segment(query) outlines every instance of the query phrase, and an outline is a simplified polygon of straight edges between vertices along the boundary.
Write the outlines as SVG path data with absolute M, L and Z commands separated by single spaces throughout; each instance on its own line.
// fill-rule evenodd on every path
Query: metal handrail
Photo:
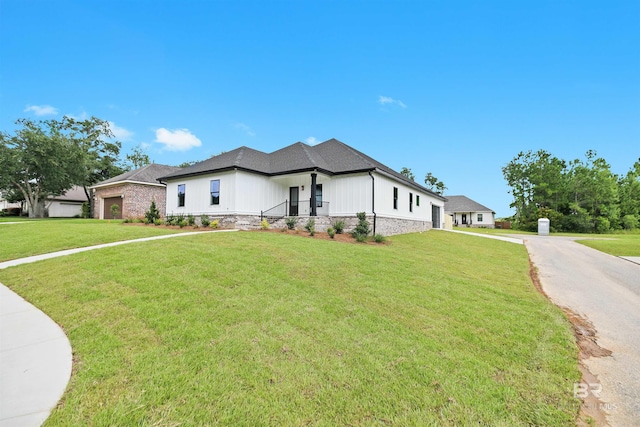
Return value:
M 286 216 L 287 210 L 288 200 L 285 200 L 285 201 L 275 206 L 264 211 L 261 211 L 261 220 L 263 220 L 265 216 L 267 217 L 274 218 L 278 218 L 276 219 L 282 218 Z M 270 212 L 280 208 L 284 206 L 282 214 L 274 212 Z M 275 215 L 273 214 L 276 213 Z

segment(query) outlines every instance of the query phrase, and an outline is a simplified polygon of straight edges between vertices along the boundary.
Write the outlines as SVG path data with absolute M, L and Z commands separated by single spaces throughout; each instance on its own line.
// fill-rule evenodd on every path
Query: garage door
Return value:
M 440 207 L 435 205 L 432 205 L 432 227 L 435 228 L 440 228 Z
M 122 219 L 122 198 L 118 196 L 119 197 L 106 198 L 104 199 L 103 218 L 106 219 Z M 111 210 L 111 206 L 116 205 L 118 206 L 117 215 L 114 216 Z

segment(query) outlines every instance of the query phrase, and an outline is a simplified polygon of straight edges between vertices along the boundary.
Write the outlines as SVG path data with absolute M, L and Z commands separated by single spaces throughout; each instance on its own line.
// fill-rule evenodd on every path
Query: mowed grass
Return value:
M 215 233 L 108 248 L 0 271 L 0 280 L 50 315 L 68 333 L 74 352 L 74 371 L 65 397 L 45 424 L 49 426 L 88 425 L 236 426 L 433 425 L 551 426 L 574 425 L 580 402 L 573 398 L 573 383 L 578 382 L 577 351 L 569 325 L 562 313 L 535 290 L 528 276 L 528 258 L 523 246 L 458 234 L 434 231 L 393 237 L 390 245 L 353 245 L 274 233 Z
M 17 224 L 0 224 L 0 261 L 4 261 L 62 250 L 99 244 L 174 233 L 182 231 L 178 230 L 150 227 L 122 225 L 122 221 L 113 221 L 85 219 L 43 219 L 39 220 L 24 220 Z M 185 231 L 195 231 L 190 229 Z
M 627 234 L 622 234 L 602 235 L 602 237 L 606 237 L 606 239 L 598 239 L 598 238 L 582 240 L 578 240 L 577 242 L 590 247 L 615 256 L 640 256 L 640 233 L 629 233 Z
M 640 256 L 640 230 L 633 231 L 621 231 L 609 234 L 560 233 L 551 233 L 552 236 L 562 236 L 583 238 L 580 240 L 576 240 L 577 242 L 609 254 L 616 256 Z M 480 234 L 491 234 L 495 235 L 508 234 L 535 235 L 538 233 L 516 230 L 505 230 L 499 229 L 477 228 L 454 227 L 454 230 L 463 231 Z

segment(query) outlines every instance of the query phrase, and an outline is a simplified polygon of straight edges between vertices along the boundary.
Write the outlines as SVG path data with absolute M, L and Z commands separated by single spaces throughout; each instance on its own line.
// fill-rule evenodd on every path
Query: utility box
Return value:
M 550 230 L 550 220 L 547 218 L 542 218 L 538 219 L 538 235 L 541 236 L 549 236 Z

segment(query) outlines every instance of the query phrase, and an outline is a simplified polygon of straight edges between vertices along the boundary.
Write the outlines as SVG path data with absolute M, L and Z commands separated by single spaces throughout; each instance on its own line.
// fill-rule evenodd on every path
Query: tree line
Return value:
M 150 163 L 150 159 L 138 145 L 123 161 L 120 157 L 121 143 L 116 140 L 108 122 L 94 117 L 82 120 L 65 116 L 60 120 L 35 121 L 28 119 L 20 119 L 15 122 L 19 127 L 14 133 L 0 132 L 0 191 L 7 200 L 14 202 L 25 201 L 28 208 L 30 217 L 44 217 L 45 203 L 48 197 L 61 195 L 76 185 L 82 187 L 88 200 L 93 200 L 89 193 L 89 186 L 118 175 L 134 167 L 139 167 Z
M 537 229 L 537 219 L 542 218 L 549 218 L 552 231 L 603 233 L 613 230 L 638 228 L 640 217 L 640 159 L 634 163 L 627 173 L 623 175 L 614 174 L 605 159 L 597 156 L 596 150 L 587 151 L 584 159 L 565 161 L 544 150 L 519 152 L 501 171 L 510 188 L 509 193 L 514 197 L 510 206 L 516 210 L 513 220 L 517 229 L 533 231 Z

